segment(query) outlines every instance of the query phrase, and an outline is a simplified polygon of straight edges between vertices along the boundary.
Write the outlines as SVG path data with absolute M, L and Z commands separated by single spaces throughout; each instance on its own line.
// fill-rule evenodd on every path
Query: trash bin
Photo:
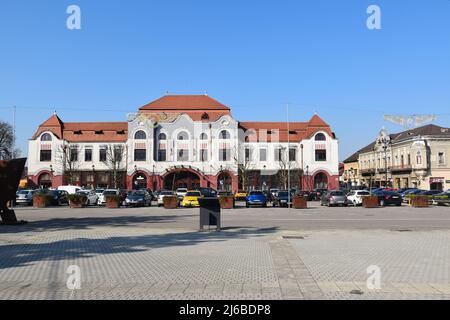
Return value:
M 221 212 L 220 203 L 218 198 L 199 198 L 200 212 L 200 230 L 204 230 L 204 226 L 209 226 L 207 227 L 216 226 L 216 231 L 220 231 L 221 227 Z

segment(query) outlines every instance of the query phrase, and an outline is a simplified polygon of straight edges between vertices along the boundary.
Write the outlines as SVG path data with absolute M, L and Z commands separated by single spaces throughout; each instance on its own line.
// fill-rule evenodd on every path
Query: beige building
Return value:
M 432 125 L 427 125 L 395 134 L 389 134 L 383 130 L 375 141 L 357 152 L 359 171 L 358 179 L 362 185 L 377 187 L 392 187 L 397 189 L 401 188 L 412 187 L 428 190 L 450 190 L 450 129 Z
M 356 187 L 361 185 L 360 178 L 359 173 L 360 175 L 359 168 L 359 161 L 358 163 L 359 153 L 357 152 L 353 153 L 350 157 L 343 161 L 344 165 L 344 171 L 342 176 L 341 177 L 341 182 L 349 189 L 353 188 L 351 187 Z

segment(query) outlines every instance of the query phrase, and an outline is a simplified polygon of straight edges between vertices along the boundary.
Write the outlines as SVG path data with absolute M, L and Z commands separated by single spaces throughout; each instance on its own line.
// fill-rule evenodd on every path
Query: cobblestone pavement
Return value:
M 199 232 L 193 228 L 172 227 L 170 223 L 156 227 L 143 216 L 124 216 L 122 212 L 107 223 L 107 217 L 100 219 L 91 212 L 77 211 L 71 210 L 72 217 L 55 218 L 48 226 L 38 222 L 22 227 L 0 226 L 0 299 L 256 299 L 450 299 L 450 231 L 446 230 L 400 232 L 394 230 L 285 230 L 274 227 L 261 228 L 227 227 L 221 232 Z M 367 290 L 367 268 L 370 264 L 381 268 L 381 290 Z M 67 290 L 66 282 L 69 276 L 66 272 L 70 265 L 79 265 L 81 272 L 81 290 Z M 180 219 L 174 214 L 169 219 Z M 255 221 L 262 218 L 255 215 Z

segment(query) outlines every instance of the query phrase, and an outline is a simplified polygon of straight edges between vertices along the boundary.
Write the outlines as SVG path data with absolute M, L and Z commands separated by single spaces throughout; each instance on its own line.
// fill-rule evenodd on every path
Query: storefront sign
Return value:
M 444 183 L 445 179 L 446 178 L 433 178 L 433 177 L 429 179 L 430 183 L 430 184 L 435 183 Z

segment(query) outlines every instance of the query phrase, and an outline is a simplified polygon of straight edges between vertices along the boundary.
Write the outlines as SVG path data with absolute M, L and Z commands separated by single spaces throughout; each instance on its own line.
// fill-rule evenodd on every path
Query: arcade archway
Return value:
M 232 191 L 232 179 L 229 173 L 225 172 L 223 172 L 219 174 L 217 182 L 218 190 L 219 191 Z
M 170 172 L 164 179 L 164 189 L 169 190 L 175 190 L 178 188 L 187 188 L 188 190 L 192 190 L 200 187 L 200 179 L 199 175 L 190 171 L 186 171 L 180 170 L 181 171 Z
M 134 190 L 138 190 L 147 189 L 147 175 L 143 173 L 140 172 L 140 173 L 135 174 L 133 178 L 132 186 Z
M 38 183 L 39 187 L 46 189 L 48 189 L 52 187 L 52 178 L 50 174 L 48 173 L 43 173 L 39 176 L 38 181 Z
M 314 189 L 328 189 L 328 177 L 325 173 L 321 172 L 314 176 Z

